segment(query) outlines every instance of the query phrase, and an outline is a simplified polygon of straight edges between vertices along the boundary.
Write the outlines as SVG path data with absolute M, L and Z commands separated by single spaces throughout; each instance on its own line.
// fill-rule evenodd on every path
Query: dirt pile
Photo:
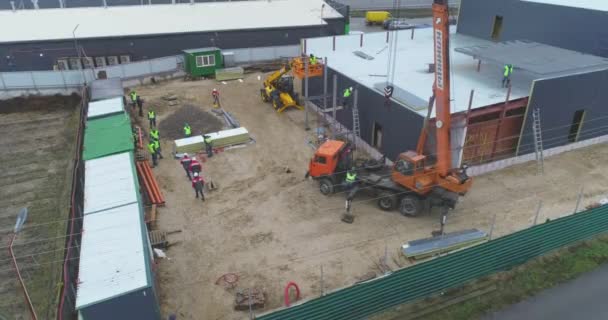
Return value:
M 25 98 L 26 97 L 19 97 L 7 100 L 0 100 L 0 114 L 5 114 L 23 112 L 52 112 L 63 109 L 71 110 L 77 106 L 80 101 L 80 96 L 75 93 L 69 96 L 60 95 L 48 96 L 33 96 Z
M 221 119 L 211 113 L 202 110 L 198 107 L 191 105 L 184 105 L 183 107 L 159 122 L 159 129 L 165 138 L 174 139 L 184 138 L 183 129 L 185 123 L 187 123 L 191 126 L 193 135 L 198 135 L 203 133 L 221 131 L 224 125 Z

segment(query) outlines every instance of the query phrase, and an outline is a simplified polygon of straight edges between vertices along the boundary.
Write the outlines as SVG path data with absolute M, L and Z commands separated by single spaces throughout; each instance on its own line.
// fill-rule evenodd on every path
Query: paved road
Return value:
M 485 320 L 521 320 L 525 319 L 542 320 L 571 320 L 575 319 L 588 320 L 603 320 L 608 319 L 608 264 L 594 271 L 586 274 L 585 274 L 574 280 L 550 289 L 548 289 L 533 297 L 482 319 Z

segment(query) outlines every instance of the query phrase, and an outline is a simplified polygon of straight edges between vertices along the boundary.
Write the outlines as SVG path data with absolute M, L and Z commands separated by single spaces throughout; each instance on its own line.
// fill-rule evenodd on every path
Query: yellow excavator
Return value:
M 279 113 L 281 113 L 288 108 L 292 107 L 301 110 L 305 109 L 299 103 L 298 95 L 294 90 L 294 75 L 301 80 L 305 75 L 305 66 L 308 66 L 308 77 L 319 76 L 323 71 L 322 63 L 308 64 L 304 65 L 304 59 L 309 59 L 306 57 L 293 59 L 287 63 L 279 70 L 271 74 L 264 80 L 263 87 L 260 91 L 261 98 L 265 102 L 271 102 L 275 110 Z M 293 75 L 289 74 L 291 70 Z
M 287 63 L 279 70 L 271 74 L 264 80 L 263 87 L 260 91 L 262 100 L 265 102 L 271 102 L 273 107 L 278 113 L 282 113 L 285 109 L 293 107 L 303 111 L 303 107 L 298 104 L 298 95 L 294 92 L 293 81 L 294 77 L 288 74 L 292 67 Z

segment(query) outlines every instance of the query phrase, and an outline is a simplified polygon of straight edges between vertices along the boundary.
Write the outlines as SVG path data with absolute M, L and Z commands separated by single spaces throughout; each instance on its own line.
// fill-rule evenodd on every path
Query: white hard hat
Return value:
M 184 157 L 188 157 L 189 156 L 188 153 L 184 153 L 183 156 Z
M 214 87 L 213 91 L 217 91 L 216 87 L 215 89 Z
M 353 89 L 352 85 L 351 87 L 349 87 L 350 90 L 354 90 Z
M 194 172 L 193 176 L 196 177 L 198 177 L 198 172 Z

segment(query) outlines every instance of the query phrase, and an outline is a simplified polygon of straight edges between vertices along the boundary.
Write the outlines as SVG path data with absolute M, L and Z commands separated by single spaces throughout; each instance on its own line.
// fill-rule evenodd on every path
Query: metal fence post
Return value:
M 537 208 L 535 216 L 533 225 L 536 225 L 538 220 L 539 215 L 542 207 L 542 200 L 539 200 L 537 207 Z
M 3 75 L 3 73 L 0 73 L 0 80 L 2 84 L 3 87 L 1 88 L 4 90 L 8 90 L 8 88 L 5 82 Z
M 337 123 L 338 123 L 336 116 L 337 100 L 337 74 L 333 74 L 333 87 L 332 106 L 332 113 L 333 121 Z M 333 134 L 332 138 L 335 138 L 336 134 L 335 131 L 339 129 L 336 128 L 336 130 L 332 130 Z
M 576 205 L 574 212 L 573 212 L 574 214 L 577 213 L 579 208 L 583 193 L 584 187 L 585 186 L 581 186 L 581 187 L 578 194 L 577 198 Z
M 320 282 L 320 286 L 321 296 L 323 296 L 325 295 L 324 288 L 324 278 L 323 265 L 320 265 L 320 275 L 321 273 Z
M 496 212 L 493 216 L 492 222 L 488 236 L 488 239 L 491 240 L 492 240 L 493 232 L 495 227 L 496 217 Z
M 308 108 L 309 88 L 309 72 L 308 68 L 309 66 L 309 62 L 307 58 L 303 58 L 304 62 L 305 74 L 305 99 L 304 103 L 305 119 L 305 129 L 306 131 L 310 130 L 309 123 Z
M 30 71 L 29 73 L 31 78 L 34 89 L 35 89 L 39 92 L 40 92 L 38 87 L 37 86 L 36 81 L 35 83 L 34 73 Z

